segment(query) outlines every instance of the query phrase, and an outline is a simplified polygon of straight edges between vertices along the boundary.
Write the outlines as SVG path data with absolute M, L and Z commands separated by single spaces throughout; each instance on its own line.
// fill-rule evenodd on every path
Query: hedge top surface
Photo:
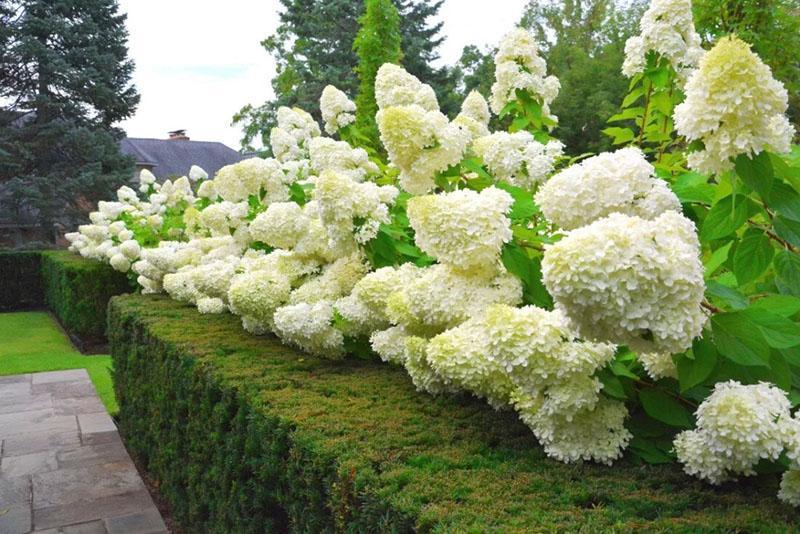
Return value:
M 592 465 L 566 465 L 547 459 L 533 437 L 513 413 L 496 412 L 480 401 L 466 397 L 432 397 L 416 391 L 404 370 L 376 362 L 351 359 L 339 362 L 322 360 L 298 353 L 272 338 L 246 335 L 233 315 L 200 316 L 196 310 L 163 297 L 125 296 L 112 299 L 113 310 L 123 319 L 140 323 L 149 333 L 214 375 L 223 387 L 232 387 L 246 396 L 268 417 L 277 417 L 293 426 L 292 441 L 310 446 L 336 464 L 340 479 L 352 484 L 354 494 L 371 494 L 388 503 L 392 510 L 415 519 L 419 530 L 449 531 L 636 530 L 709 530 L 784 531 L 792 529 L 799 515 L 776 500 L 777 477 L 758 477 L 714 488 L 687 476 L 674 466 L 657 467 L 637 464 L 627 458 L 611 467 Z

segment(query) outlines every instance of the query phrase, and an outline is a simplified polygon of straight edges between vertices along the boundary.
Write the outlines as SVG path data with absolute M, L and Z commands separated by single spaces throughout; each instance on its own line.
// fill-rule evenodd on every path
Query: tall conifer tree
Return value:
M 93 202 L 113 196 L 114 190 L 132 177 L 132 162 L 118 151 L 118 140 L 122 133 L 113 124 L 132 115 L 140 97 L 131 83 L 133 64 L 128 57 L 125 15 L 118 13 L 117 0 L 0 0 L 0 133 L 0 210 L 17 218 L 32 215 L 47 229 L 60 220 L 67 224 Z

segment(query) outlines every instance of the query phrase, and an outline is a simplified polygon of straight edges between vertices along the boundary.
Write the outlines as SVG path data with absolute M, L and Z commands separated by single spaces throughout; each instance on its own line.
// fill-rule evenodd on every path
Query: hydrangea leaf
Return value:
M 770 349 L 759 327 L 744 313 L 738 312 L 715 314 L 711 319 L 713 336 L 719 352 L 732 361 L 743 366 L 769 366 Z
M 768 152 L 762 152 L 752 158 L 745 154 L 739 155 L 735 162 L 736 173 L 745 184 L 758 193 L 764 199 L 768 198 L 774 181 L 774 171 Z
M 776 274 L 776 284 L 782 294 L 788 294 L 800 297 L 800 256 L 789 251 L 781 251 L 775 258 L 774 263 Z
M 751 308 L 758 309 L 764 309 L 785 317 L 791 317 L 800 312 L 800 298 L 788 295 L 770 295 L 755 301 L 751 304 Z
M 790 244 L 796 247 L 800 247 L 800 222 L 779 215 L 774 218 L 774 228 L 776 234 Z
M 724 198 L 711 208 L 702 224 L 700 235 L 701 240 L 706 242 L 725 237 L 731 234 L 740 228 L 745 223 L 752 212 L 753 207 L 750 201 L 743 195 L 732 195 Z
M 688 410 L 676 399 L 657 388 L 647 388 L 639 391 L 639 397 L 645 411 L 649 416 L 670 426 L 681 428 L 691 428 L 692 424 L 692 419 Z
M 787 318 L 763 309 L 757 309 L 749 308 L 741 312 L 744 315 L 754 324 L 759 328 L 769 346 L 778 349 L 785 349 L 800 345 L 800 326 L 796 323 Z
M 759 278 L 764 272 L 770 264 L 774 255 L 774 249 L 768 237 L 761 231 L 754 229 L 748 229 L 736 249 L 734 256 L 734 264 L 733 269 L 739 284 L 744 285 Z
M 685 355 L 679 355 L 677 358 L 677 366 L 679 383 L 681 392 L 684 392 L 702 383 L 710 377 L 716 366 L 718 361 L 718 354 L 712 343 L 702 338 L 697 338 L 693 343 L 692 351 L 693 359 L 691 359 Z

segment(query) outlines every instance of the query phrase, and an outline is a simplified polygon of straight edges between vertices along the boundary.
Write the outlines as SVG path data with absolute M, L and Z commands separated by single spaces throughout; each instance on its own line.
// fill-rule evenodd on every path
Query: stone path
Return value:
M 168 531 L 122 442 L 113 421 L 100 401 L 86 371 L 75 370 L 0 377 L 0 534 L 42 533 L 89 534 L 152 534 Z

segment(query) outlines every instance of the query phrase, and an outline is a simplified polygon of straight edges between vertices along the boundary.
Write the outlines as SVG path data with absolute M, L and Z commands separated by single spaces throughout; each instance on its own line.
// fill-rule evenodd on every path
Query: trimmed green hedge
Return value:
M 422 532 L 623 531 L 790 531 L 800 516 L 776 500 L 777 477 L 765 475 L 715 489 L 683 474 L 679 466 L 647 467 L 627 458 L 610 467 L 591 465 L 565 465 L 546 458 L 527 428 L 512 413 L 496 412 L 480 401 L 464 397 L 433 397 L 416 392 L 404 370 L 376 362 L 357 360 L 331 362 L 300 354 L 269 337 L 256 338 L 243 332 L 235 316 L 201 316 L 193 309 L 165 298 L 129 295 L 113 298 L 109 310 L 110 338 L 121 427 L 129 447 L 158 481 L 161 493 L 171 502 L 175 519 L 188 531 L 229 533 L 276 531 Z
M 41 253 L 37 251 L 0 251 L 0 312 L 40 308 L 44 307 L 44 298 L 43 285 L 40 272 L 41 258 Z
M 108 265 L 100 262 L 86 259 L 66 250 L 54 250 L 41 252 L 41 275 L 44 287 L 45 303 L 69 333 L 84 342 L 93 342 L 105 340 L 107 306 L 110 297 L 132 291 L 127 276 L 116 271 Z

